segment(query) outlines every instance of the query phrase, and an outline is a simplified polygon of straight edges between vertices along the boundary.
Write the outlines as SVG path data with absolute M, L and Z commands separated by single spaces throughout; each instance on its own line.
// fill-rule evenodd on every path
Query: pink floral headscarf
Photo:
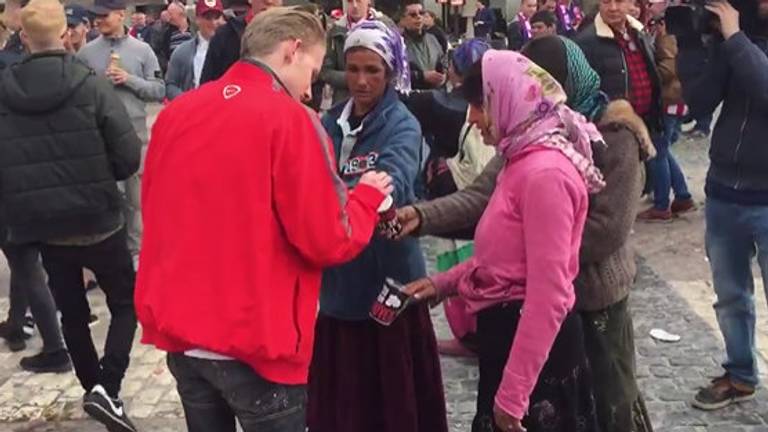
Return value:
M 508 159 L 529 146 L 540 145 L 558 149 L 572 162 L 584 179 L 590 193 L 598 193 L 605 185 L 602 174 L 592 161 L 592 142 L 604 143 L 602 136 L 595 126 L 580 114 L 573 111 L 565 105 L 567 97 L 561 86 L 551 75 L 524 56 L 512 51 L 489 50 L 483 57 L 482 72 L 485 106 L 499 134 L 500 140 L 497 146 L 500 153 Z

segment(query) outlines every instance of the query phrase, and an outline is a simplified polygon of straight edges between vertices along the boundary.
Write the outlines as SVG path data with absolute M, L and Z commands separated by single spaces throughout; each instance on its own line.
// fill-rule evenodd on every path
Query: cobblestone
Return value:
M 639 278 L 631 297 L 631 305 L 634 313 L 638 355 L 638 377 L 657 431 L 680 432 L 768 431 L 768 398 L 765 391 L 759 392 L 756 400 L 713 413 L 697 411 L 690 407 L 689 401 L 698 388 L 720 372 L 718 367 L 722 354 L 722 345 L 716 330 L 688 310 L 688 303 L 641 261 Z M 20 371 L 17 366 L 20 355 L 4 353 L 7 358 L 0 368 L 0 431 L 33 430 L 37 432 L 69 429 L 52 429 L 52 424 L 64 428 L 80 423 L 84 425 L 92 422 L 71 422 L 85 417 L 80 408 L 82 392 L 73 374 L 56 374 L 36 375 Z M 183 430 L 183 414 L 172 377 L 166 368 L 163 353 L 138 345 L 122 391 L 130 414 L 141 423 L 151 424 L 164 419 L 172 430 Z M 478 373 L 475 360 L 442 358 L 441 362 L 445 383 L 449 421 L 453 432 L 468 431 L 474 412 Z M 649 329 L 659 327 L 682 336 L 682 341 L 673 344 L 658 342 L 648 336 Z M 450 332 L 439 308 L 432 311 L 438 337 L 448 337 Z M 32 429 L 20 429 L 31 420 Z M 97 296 L 91 300 L 100 303 L 103 299 Z M 37 342 L 32 340 L 32 349 L 38 348 Z M 95 334 L 103 334 L 103 329 L 97 328 Z M 5 307 L 4 301 L 0 301 L 0 311 Z M 107 326 L 105 319 L 98 326 Z
M 768 393 L 761 388 L 755 400 L 711 413 L 695 410 L 690 405 L 690 400 L 698 388 L 720 373 L 719 365 L 723 355 L 723 345 L 711 315 L 712 288 L 705 270 L 697 267 L 690 279 L 667 281 L 654 272 L 655 266 L 640 258 L 639 278 L 630 298 L 634 316 L 638 356 L 637 375 L 657 432 L 768 432 Z M 104 428 L 86 418 L 80 406 L 83 392 L 73 374 L 35 375 L 20 371 L 18 364 L 22 354 L 9 352 L 0 345 L 0 432 L 102 432 Z M 176 432 L 185 430 L 181 407 L 172 376 L 167 372 L 163 353 L 136 343 L 122 393 L 129 412 L 141 430 L 155 432 Z M 469 430 L 475 407 L 477 377 L 476 361 L 463 359 L 441 358 L 451 432 L 465 432 Z M 678 253 L 703 255 L 699 245 L 689 250 L 671 242 L 653 249 L 640 250 L 645 254 Z M 651 328 L 661 328 L 682 336 L 682 341 L 671 344 L 654 341 L 648 334 Z M 432 311 L 438 337 L 449 337 L 448 327 L 439 308 Z M 108 316 L 102 295 L 94 292 L 91 297 L 94 312 L 104 318 Z M 640 228 L 640 241 L 658 237 L 661 229 L 680 230 L 676 228 L 657 228 L 653 233 L 647 228 Z M 93 330 L 98 342 L 104 341 L 107 323 L 103 318 Z M 0 262 L 0 293 L 4 293 L 8 283 L 7 271 Z M 32 338 L 27 354 L 40 350 L 39 338 Z M 7 300 L 4 295 L 0 302 L 0 312 L 7 310 Z M 701 159 L 695 159 L 696 166 L 702 165 Z

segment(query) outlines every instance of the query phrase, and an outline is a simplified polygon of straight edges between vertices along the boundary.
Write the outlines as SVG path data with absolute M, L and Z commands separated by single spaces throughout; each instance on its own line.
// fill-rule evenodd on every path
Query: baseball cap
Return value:
M 195 11 L 197 16 L 201 16 L 211 11 L 216 11 L 222 13 L 224 9 L 223 6 L 222 0 L 197 0 L 196 5 Z
M 88 13 L 87 9 L 80 5 L 74 4 L 65 6 L 65 11 L 67 22 L 68 27 L 74 27 L 80 24 L 84 24 L 88 23 Z
M 106 15 L 115 10 L 123 10 L 127 9 L 127 0 L 95 0 L 93 5 L 89 10 L 96 15 Z

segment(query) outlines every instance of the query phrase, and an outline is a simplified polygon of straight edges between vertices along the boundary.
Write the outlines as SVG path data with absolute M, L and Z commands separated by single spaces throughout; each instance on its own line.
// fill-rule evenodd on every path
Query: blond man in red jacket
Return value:
M 351 260 L 368 244 L 378 220 L 377 208 L 392 189 L 387 174 L 370 172 L 351 193 L 335 174 L 330 143 L 317 118 L 298 101 L 309 96 L 312 78 L 319 73 L 325 52 L 325 33 L 318 19 L 308 13 L 280 8 L 259 14 L 247 27 L 243 40 L 243 58 L 221 78 L 175 100 L 160 115 L 153 130 L 142 189 L 145 231 L 136 296 L 136 310 L 144 331 L 143 341 L 169 352 L 168 364 L 177 381 L 189 431 L 234 431 L 236 417 L 245 431 L 305 431 L 304 402 L 322 268 Z

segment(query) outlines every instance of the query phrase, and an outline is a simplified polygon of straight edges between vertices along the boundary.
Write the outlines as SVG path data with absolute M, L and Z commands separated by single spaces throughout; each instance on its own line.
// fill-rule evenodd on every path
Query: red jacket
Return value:
M 312 348 L 322 268 L 351 260 L 368 245 L 378 218 L 377 209 L 384 197 L 374 188 L 362 185 L 348 193 L 333 167 L 330 143 L 315 114 L 293 100 L 272 76 L 255 65 L 239 62 L 220 79 L 178 98 L 160 114 L 154 127 L 145 166 L 142 194 L 144 236 L 136 292 L 136 311 L 143 328 L 143 342 L 173 353 L 198 348 L 236 358 L 248 364 L 265 379 L 282 384 L 306 384 Z

